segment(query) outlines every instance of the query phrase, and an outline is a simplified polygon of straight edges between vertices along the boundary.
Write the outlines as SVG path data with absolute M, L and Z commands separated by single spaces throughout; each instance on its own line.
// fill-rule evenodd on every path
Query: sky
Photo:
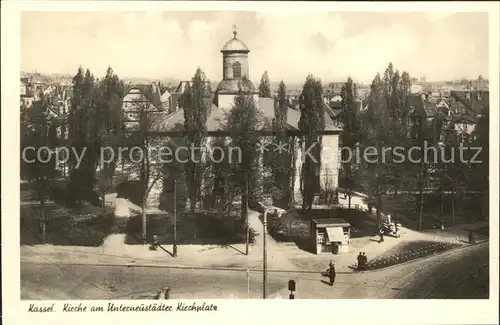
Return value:
M 309 73 L 326 81 L 345 81 L 350 75 L 356 82 L 370 83 L 378 71 L 382 74 L 390 61 L 399 71 L 407 71 L 413 77 L 439 81 L 466 78 L 488 77 L 488 14 L 476 12 L 449 13 L 369 12 L 169 12 L 151 11 L 147 12 L 22 12 L 21 17 L 21 70 L 27 72 L 74 74 L 80 65 L 91 70 L 97 76 L 103 76 L 109 65 L 119 77 L 191 79 L 197 67 L 201 67 L 211 81 L 219 81 L 222 76 L 222 55 L 219 51 L 232 36 L 234 24 L 237 28 L 238 36 L 249 48 L 250 80 L 258 81 L 266 69 L 272 81 L 303 82 Z

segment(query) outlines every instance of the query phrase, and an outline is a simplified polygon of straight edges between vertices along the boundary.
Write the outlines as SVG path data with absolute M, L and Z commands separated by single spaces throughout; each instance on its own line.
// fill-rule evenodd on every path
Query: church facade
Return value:
M 262 135 L 263 141 L 270 141 L 273 135 L 272 124 L 274 117 L 274 99 L 259 97 L 258 91 L 250 80 L 250 69 L 248 61 L 250 50 L 237 36 L 235 31 L 233 38 L 227 41 L 221 50 L 222 56 L 222 74 L 223 78 L 218 85 L 212 98 L 208 98 L 211 108 L 207 120 L 207 133 L 206 145 L 210 146 L 217 138 L 223 138 L 228 141 L 229 134 L 225 134 L 223 125 L 225 116 L 233 107 L 234 100 L 243 81 L 246 93 L 252 97 L 263 119 L 262 127 L 259 131 Z M 322 149 L 319 175 L 317 175 L 320 186 L 318 193 L 327 189 L 334 189 L 338 187 L 339 164 L 339 135 L 341 131 L 341 127 L 333 121 L 325 110 L 325 128 L 321 136 L 321 145 Z M 298 124 L 300 117 L 300 111 L 289 107 L 287 114 L 286 127 L 288 136 L 293 137 L 295 143 L 294 156 L 295 177 L 291 180 L 290 185 L 293 189 L 293 195 L 295 203 L 300 203 L 301 174 L 302 164 L 307 148 L 300 146 L 300 135 Z M 171 140 L 175 138 L 181 138 L 184 124 L 184 113 L 181 105 L 172 104 L 172 107 L 178 107 L 173 111 L 165 111 L 164 115 L 160 114 L 156 132 L 159 137 L 167 137 Z M 203 176 L 202 193 L 214 193 L 217 182 L 209 169 Z M 164 184 L 169 184 L 169 181 L 157 183 L 150 192 L 148 206 L 157 206 L 160 201 L 160 197 Z M 262 170 L 258 173 L 259 177 L 271 177 L 271 171 L 265 169 L 261 158 L 259 165 Z M 184 84 L 190 82 L 181 82 L 178 89 Z

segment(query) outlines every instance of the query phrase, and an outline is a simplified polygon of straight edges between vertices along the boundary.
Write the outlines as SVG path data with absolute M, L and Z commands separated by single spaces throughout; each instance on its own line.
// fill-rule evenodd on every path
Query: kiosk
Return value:
M 350 239 L 350 224 L 341 219 L 335 218 L 328 219 L 313 219 L 313 228 L 312 234 L 314 241 L 314 253 L 318 254 L 322 253 L 333 254 L 347 253 Z

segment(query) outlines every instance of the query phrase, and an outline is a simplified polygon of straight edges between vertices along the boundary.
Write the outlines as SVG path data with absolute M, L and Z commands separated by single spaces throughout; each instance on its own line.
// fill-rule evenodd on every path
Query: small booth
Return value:
M 313 219 L 313 225 L 312 234 L 314 241 L 314 254 L 326 253 L 331 254 L 347 253 L 350 239 L 350 224 L 343 220 L 336 218 L 332 218 L 328 219 Z

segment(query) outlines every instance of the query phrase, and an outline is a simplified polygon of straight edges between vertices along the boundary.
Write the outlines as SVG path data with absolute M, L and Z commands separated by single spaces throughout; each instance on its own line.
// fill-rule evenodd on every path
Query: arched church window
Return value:
M 232 67 L 233 69 L 233 79 L 241 79 L 242 75 L 241 68 L 241 64 L 237 61 L 235 62 L 234 62 Z

